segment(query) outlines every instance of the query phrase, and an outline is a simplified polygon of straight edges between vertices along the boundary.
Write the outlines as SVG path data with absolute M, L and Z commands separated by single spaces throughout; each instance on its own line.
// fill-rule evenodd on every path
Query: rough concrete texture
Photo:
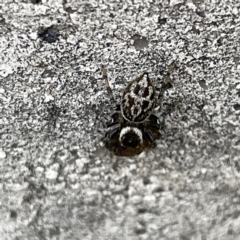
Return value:
M 73 240 L 92 239 L 140 239 L 223 240 L 240 239 L 240 191 L 239 187 L 240 169 L 240 129 L 239 125 L 240 107 L 240 42 L 240 0 L 219 0 L 123 1 L 94 1 L 54 0 L 24 1 L 2 0 L 0 10 L 0 177 L 0 239 L 6 240 L 47 239 Z M 110 103 L 100 69 L 101 64 L 107 66 L 110 84 L 115 97 L 119 101 L 122 90 L 130 80 L 147 70 L 156 86 L 160 86 L 164 75 L 172 61 L 179 65 L 170 78 L 174 87 L 163 96 L 161 107 L 154 112 L 160 117 L 169 103 L 179 103 L 167 118 L 161 139 L 157 143 L 157 147 L 132 158 L 121 158 L 115 156 L 104 148 L 101 139 L 104 135 L 104 123 L 112 112 Z

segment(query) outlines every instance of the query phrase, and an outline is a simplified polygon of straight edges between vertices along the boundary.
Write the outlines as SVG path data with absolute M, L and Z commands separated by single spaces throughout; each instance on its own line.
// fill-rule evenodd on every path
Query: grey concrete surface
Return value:
M 240 169 L 240 130 L 239 126 L 240 104 L 240 43 L 240 1 L 219 0 L 122 1 L 25 0 L 21 1 L 1 0 L 0 7 L 0 214 L 0 240 L 23 240 L 54 239 L 58 240 L 97 239 L 115 240 L 120 239 L 223 240 L 240 239 L 240 191 L 239 187 Z M 164 94 L 160 108 L 155 111 L 158 117 L 166 110 L 166 105 L 177 101 L 176 109 L 166 117 L 166 123 L 157 147 L 132 158 L 116 157 L 105 149 L 101 140 L 104 135 L 103 124 L 112 112 L 100 68 L 103 63 L 108 69 L 109 80 L 115 97 L 119 100 L 122 90 L 130 80 L 147 70 L 155 84 L 160 87 L 163 76 L 172 62 L 176 62 L 178 66 L 170 78 L 174 87 Z

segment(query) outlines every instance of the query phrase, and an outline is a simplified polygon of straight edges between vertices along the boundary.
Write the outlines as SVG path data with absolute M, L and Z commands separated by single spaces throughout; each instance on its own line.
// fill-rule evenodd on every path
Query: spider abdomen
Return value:
M 121 103 L 121 111 L 123 116 L 127 121 L 132 122 L 138 123 L 142 122 L 147 118 L 148 118 L 151 113 L 152 112 L 156 102 L 155 95 L 155 88 L 149 78 L 147 73 L 144 73 L 144 74 L 131 82 L 128 85 L 125 89 L 122 96 Z

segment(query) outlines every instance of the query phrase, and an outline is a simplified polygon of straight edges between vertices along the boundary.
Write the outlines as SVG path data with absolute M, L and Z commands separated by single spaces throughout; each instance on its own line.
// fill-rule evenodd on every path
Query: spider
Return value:
M 122 95 L 120 104 L 116 102 L 109 84 L 106 67 L 102 66 L 102 72 L 105 82 L 107 90 L 112 106 L 115 111 L 111 116 L 111 121 L 106 124 L 107 131 L 103 140 L 106 148 L 118 156 L 133 156 L 139 154 L 148 148 L 154 148 L 156 145 L 156 140 L 161 139 L 160 126 L 160 122 L 157 116 L 152 113 L 158 103 L 166 90 L 172 87 L 169 76 L 173 72 L 175 65 L 171 64 L 165 77 L 161 88 L 158 95 L 156 93 L 156 89 L 149 77 L 149 74 L 146 72 L 129 83 L 124 90 Z

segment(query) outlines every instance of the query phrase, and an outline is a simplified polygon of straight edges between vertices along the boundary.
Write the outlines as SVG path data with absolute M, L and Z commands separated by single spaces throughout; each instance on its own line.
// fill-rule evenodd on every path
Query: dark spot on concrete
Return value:
M 234 213 L 232 214 L 232 218 L 235 219 L 237 219 L 240 215 L 240 210 L 238 210 L 234 211 Z
M 111 14 L 110 12 L 109 17 L 114 18 L 115 16 L 112 12 Z
M 53 77 L 55 74 L 53 71 L 45 69 L 43 73 L 41 74 L 42 78 Z
M 139 35 L 135 35 L 131 38 L 134 40 L 133 46 L 137 49 L 135 50 L 140 50 L 148 46 L 148 42 L 147 38 Z
M 233 60 L 234 60 L 235 64 L 239 64 L 240 60 L 240 57 L 236 56 L 235 56 Z
M 6 21 L 5 23 L 5 19 L 1 14 L 0 17 L 0 25 L 5 25 Z
M 150 184 L 151 182 L 149 178 L 145 177 L 143 179 L 143 184 L 146 185 Z
M 41 0 L 31 0 L 31 3 L 36 4 L 42 3 L 41 2 Z
M 142 227 L 135 228 L 135 232 L 138 236 L 139 235 L 146 233 L 146 231 L 145 226 L 140 226 Z
M 208 89 L 208 85 L 207 87 L 205 80 L 202 80 L 198 81 L 199 85 L 204 89 Z
M 223 44 L 223 38 L 221 36 L 217 41 L 217 46 L 222 46 Z
M 180 240 L 190 240 L 190 238 L 188 236 L 184 235 L 181 234 L 180 236 Z
M 159 15 L 158 20 L 158 24 L 161 24 L 162 25 L 166 23 L 167 22 L 167 18 L 161 18 Z
M 71 14 L 72 13 L 76 12 L 77 10 L 70 8 L 72 7 L 68 7 L 64 9 L 66 10 L 65 11 Z
M 17 217 L 17 212 L 14 210 L 10 210 L 10 217 L 16 219 Z
M 159 193 L 160 192 L 164 192 L 165 191 L 163 187 L 161 186 L 158 187 L 153 190 L 153 193 L 158 192 Z
M 112 43 L 111 42 L 107 42 L 106 45 L 107 47 L 111 47 L 112 45 Z
M 236 161 L 235 160 L 234 165 L 235 167 L 238 172 L 240 172 L 240 164 Z M 237 144 L 236 145 L 237 147 Z
M 31 203 L 34 199 L 34 195 L 32 194 L 27 194 L 23 196 L 23 202 Z
M 39 31 L 38 36 L 44 41 L 49 43 L 53 43 L 59 40 L 59 36 L 60 36 L 58 29 L 57 29 L 53 27 L 48 27 L 50 28 L 43 29 Z
M 197 15 L 204 18 L 206 16 L 205 13 L 206 12 L 200 11 L 197 10 L 196 13 Z
M 139 208 L 138 211 L 139 214 L 142 214 L 147 212 L 147 209 L 145 208 Z
M 227 234 L 229 235 L 233 235 L 234 233 L 233 229 L 228 229 Z
M 197 27 L 193 25 L 192 27 L 192 31 L 195 33 L 199 35 L 200 34 L 200 30 L 197 28 L 195 28 Z
M 60 233 L 60 229 L 57 225 L 56 227 L 49 230 L 49 233 L 51 237 L 58 236 Z
M 240 104 L 236 104 L 234 105 L 233 106 L 236 111 L 239 111 L 240 109 Z

